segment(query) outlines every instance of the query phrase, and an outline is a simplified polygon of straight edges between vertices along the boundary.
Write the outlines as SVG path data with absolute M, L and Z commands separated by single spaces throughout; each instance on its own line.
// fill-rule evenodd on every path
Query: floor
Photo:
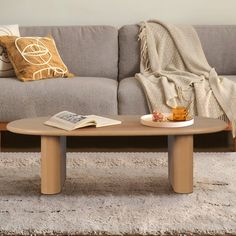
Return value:
M 168 174 L 167 153 L 159 152 L 148 153 L 126 152 L 121 153 L 113 152 L 75 153 L 67 154 L 67 178 L 61 194 L 50 196 L 40 194 L 40 153 L 0 153 L 0 235 L 14 233 L 24 235 L 39 235 L 43 233 L 47 235 L 60 235 L 64 233 L 71 235 L 81 234 L 86 235 L 149 235 L 161 236 L 170 235 L 189 235 L 193 236 L 200 235 L 236 235 L 236 200 L 235 196 L 236 188 L 236 160 L 234 152 L 221 153 L 209 152 L 194 153 L 194 192 L 190 194 L 174 194 L 168 183 Z

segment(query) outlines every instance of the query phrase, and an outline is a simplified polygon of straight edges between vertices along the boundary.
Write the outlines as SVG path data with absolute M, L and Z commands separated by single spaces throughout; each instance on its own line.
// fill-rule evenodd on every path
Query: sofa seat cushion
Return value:
M 144 92 L 143 91 L 141 85 L 138 80 L 133 77 L 129 77 L 124 79 L 120 81 L 118 90 L 119 112 L 120 115 L 140 115 L 149 113 L 149 111 Z
M 231 80 L 231 81 L 236 83 L 236 75 L 222 75 L 222 77 L 226 78 L 230 80 Z
M 140 115 L 147 114 L 149 113 L 149 109 L 146 100 L 145 95 L 139 81 L 133 77 L 129 77 L 120 81 L 118 92 L 119 110 L 119 114 L 122 115 Z M 236 83 L 236 75 L 231 75 L 229 76 L 222 76 Z
M 1 90 L 0 95 L 0 122 L 7 122 L 18 119 L 31 117 L 52 115 L 60 111 L 66 110 L 80 114 L 117 115 L 117 88 L 118 84 L 117 81 L 106 78 L 88 77 L 74 77 L 76 78 L 67 79 L 59 78 L 54 80 L 50 79 L 24 83 L 14 78 L 0 78 L 0 85 Z

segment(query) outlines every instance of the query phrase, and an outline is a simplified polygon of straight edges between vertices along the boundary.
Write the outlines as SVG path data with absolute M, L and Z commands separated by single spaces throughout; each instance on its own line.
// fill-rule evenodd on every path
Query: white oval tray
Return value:
M 190 117 L 188 117 L 188 120 L 184 121 L 171 121 L 157 122 L 152 121 L 152 114 L 147 114 L 149 115 L 145 115 L 140 118 L 141 124 L 142 124 L 146 126 L 155 127 L 172 128 L 185 127 L 190 126 L 194 124 L 194 118 Z M 164 116 L 168 117 L 172 115 L 171 113 L 164 113 L 163 112 Z

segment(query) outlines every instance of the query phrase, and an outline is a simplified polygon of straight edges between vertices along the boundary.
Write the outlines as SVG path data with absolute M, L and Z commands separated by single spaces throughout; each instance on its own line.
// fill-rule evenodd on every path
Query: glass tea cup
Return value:
M 185 121 L 187 120 L 188 112 L 187 108 L 182 106 L 178 106 L 172 109 L 173 116 L 173 120 L 176 121 Z

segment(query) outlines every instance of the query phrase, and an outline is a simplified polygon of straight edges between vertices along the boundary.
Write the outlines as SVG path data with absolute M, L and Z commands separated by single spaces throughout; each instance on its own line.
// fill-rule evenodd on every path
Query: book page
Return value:
M 108 118 L 94 115 L 89 115 L 88 117 L 94 120 L 95 120 L 96 124 L 96 127 L 103 127 L 108 126 L 121 124 L 122 122 L 118 120 Z
M 57 113 L 54 117 L 73 124 L 76 124 L 81 121 L 87 118 L 86 116 L 78 115 L 74 113 L 65 111 L 63 112 Z
M 77 128 L 81 128 L 86 126 L 95 125 L 95 122 L 88 117 L 89 116 L 78 115 L 74 113 L 66 111 L 65 111 L 57 113 L 53 116 L 47 121 L 44 124 L 55 127 L 67 130 L 68 132 Z

